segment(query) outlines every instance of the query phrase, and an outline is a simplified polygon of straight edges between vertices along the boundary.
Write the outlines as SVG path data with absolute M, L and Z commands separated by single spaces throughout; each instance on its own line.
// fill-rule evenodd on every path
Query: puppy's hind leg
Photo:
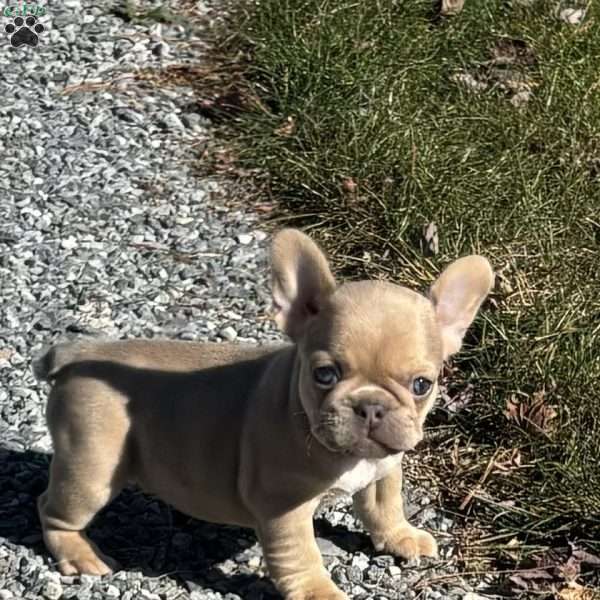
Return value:
M 84 392 L 83 396 L 76 399 L 62 397 L 60 388 L 52 391 L 48 407 L 48 420 L 54 444 L 54 455 L 51 463 L 48 489 L 38 500 L 38 508 L 46 546 L 57 562 L 57 567 L 64 576 L 85 573 L 95 575 L 108 574 L 117 567 L 116 562 L 101 553 L 85 533 L 85 529 L 97 513 L 120 492 L 125 483 L 125 443 L 129 426 L 123 405 L 112 393 L 109 402 L 104 395 L 101 408 L 92 389 L 93 383 L 80 387 Z

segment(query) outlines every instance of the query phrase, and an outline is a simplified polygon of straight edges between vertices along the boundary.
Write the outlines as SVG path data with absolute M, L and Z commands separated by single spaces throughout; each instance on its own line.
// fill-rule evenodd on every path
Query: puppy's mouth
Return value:
M 370 436 L 369 435 L 369 440 L 373 442 L 379 446 L 388 454 L 392 455 L 407 451 L 413 449 L 405 445 L 401 445 L 400 447 L 393 447 Z
M 311 429 L 313 437 L 330 451 L 338 454 L 353 455 L 363 457 L 382 458 L 390 455 L 394 455 L 411 450 L 415 447 L 417 443 L 411 444 L 402 438 L 390 440 L 387 436 L 377 435 L 377 430 L 356 432 L 352 435 L 346 435 L 321 424 Z
M 383 431 L 380 429 L 376 428 L 366 432 L 365 436 L 368 440 L 379 446 L 390 454 L 395 454 L 408 451 L 414 449 L 419 440 L 412 432 L 403 432 L 399 434 L 400 432 Z

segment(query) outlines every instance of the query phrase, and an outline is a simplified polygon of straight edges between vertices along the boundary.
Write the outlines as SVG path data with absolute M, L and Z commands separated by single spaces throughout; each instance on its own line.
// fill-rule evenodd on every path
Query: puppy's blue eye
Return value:
M 416 396 L 423 396 L 427 394 L 430 390 L 432 386 L 432 382 L 424 377 L 418 377 L 413 380 L 412 386 L 413 392 Z
M 334 386 L 338 382 L 339 378 L 337 370 L 334 366 L 321 366 L 313 369 L 313 377 L 316 384 L 322 387 L 329 388 Z

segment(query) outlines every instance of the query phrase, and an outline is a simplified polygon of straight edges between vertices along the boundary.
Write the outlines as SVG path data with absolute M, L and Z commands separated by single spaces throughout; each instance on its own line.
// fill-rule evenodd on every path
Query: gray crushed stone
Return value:
M 46 389 L 34 380 L 29 365 L 32 356 L 43 346 L 64 337 L 101 334 L 120 338 L 161 336 L 189 340 L 232 340 L 261 343 L 281 339 L 271 323 L 264 318 L 269 306 L 266 246 L 269 242 L 258 217 L 245 207 L 237 189 L 213 178 L 198 176 L 194 166 L 212 135 L 210 123 L 199 113 L 191 88 L 161 89 L 133 80 L 132 73 L 139 68 L 202 61 L 202 27 L 211 27 L 220 16 L 216 2 L 194 2 L 194 14 L 207 17 L 191 32 L 185 23 L 128 22 L 111 11 L 116 3 L 99 0 L 67 0 L 49 5 L 39 46 L 12 48 L 5 35 L 0 42 L 0 383 L 0 600 L 22 599 L 220 600 L 278 598 L 265 573 L 260 549 L 251 531 L 199 522 L 134 489 L 127 490 L 101 513 L 91 528 L 91 537 L 125 567 L 111 577 L 60 577 L 43 547 L 35 507 L 36 497 L 45 489 L 51 444 L 43 416 Z M 428 580 L 457 572 L 451 533 L 453 521 L 436 506 L 431 491 L 409 488 L 407 505 L 415 523 L 438 531 L 443 553 L 439 561 L 413 566 L 374 552 L 344 498 L 323 509 L 316 520 L 317 538 L 332 578 L 354 598 L 459 598 L 472 589 L 458 577 L 427 585 Z M 138 8 L 149 10 L 159 3 L 137 2 Z

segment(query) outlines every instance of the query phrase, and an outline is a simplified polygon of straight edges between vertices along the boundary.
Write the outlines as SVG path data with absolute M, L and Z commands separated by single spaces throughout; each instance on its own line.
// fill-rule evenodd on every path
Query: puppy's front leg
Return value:
M 369 532 L 375 548 L 379 551 L 383 550 L 408 560 L 424 556 L 437 557 L 437 545 L 433 537 L 427 532 L 410 525 L 406 519 L 404 514 L 401 490 L 402 482 L 402 472 L 401 467 L 397 467 L 393 472 L 357 493 L 353 497 L 355 512 Z
M 313 521 L 314 505 L 311 503 L 277 517 L 264 520 L 257 528 L 257 533 L 262 546 L 269 573 L 278 589 L 287 600 L 348 600 L 347 595 L 337 588 L 330 578 L 324 566 L 314 535 Z

